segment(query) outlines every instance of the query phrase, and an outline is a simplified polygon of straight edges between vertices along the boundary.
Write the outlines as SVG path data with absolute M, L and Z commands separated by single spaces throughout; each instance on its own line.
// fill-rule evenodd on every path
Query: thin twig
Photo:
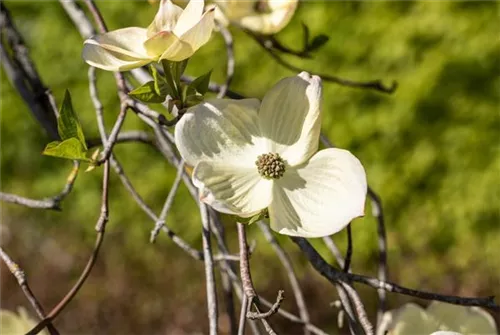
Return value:
M 284 291 L 279 289 L 276 301 L 268 311 L 263 313 L 257 312 L 258 313 L 249 311 L 247 314 L 247 317 L 254 320 L 259 319 L 266 319 L 273 315 L 277 312 L 280 307 L 282 302 L 284 299 Z
M 255 298 L 256 294 L 251 276 L 249 261 L 248 256 L 248 248 L 246 234 L 246 228 L 244 224 L 238 222 L 237 225 L 239 246 L 240 258 L 240 275 L 243 289 L 244 293 L 248 298 L 251 304 L 253 300 Z
M 340 282 L 340 284 L 344 288 L 355 308 L 358 318 L 359 322 L 361 325 L 365 334 L 368 335 L 373 335 L 373 327 L 368 319 L 366 311 L 364 306 L 358 294 L 354 288 L 349 284 L 345 282 Z
M 353 250 L 352 233 L 351 225 L 349 224 L 347 227 L 347 247 L 345 259 L 343 267 L 343 271 L 345 272 L 349 272 Z
M 309 73 L 320 76 L 325 82 L 330 82 L 335 83 L 340 85 L 354 88 L 371 89 L 379 92 L 391 94 L 397 89 L 397 82 L 393 81 L 390 87 L 386 87 L 380 80 L 369 81 L 363 82 L 354 81 L 330 75 L 322 73 L 315 73 L 311 71 L 308 71 Z M 275 59 L 277 63 L 292 71 L 300 72 L 305 70 L 291 64 L 287 62 L 282 58 L 274 51 L 265 48 L 268 52 L 271 57 Z
M 382 203 L 380 197 L 368 186 L 368 196 L 370 197 L 372 204 L 372 215 L 376 218 L 378 225 L 377 224 L 378 240 L 379 257 L 378 270 L 378 279 L 383 282 L 387 281 L 388 276 L 387 255 L 387 242 L 384 217 Z M 377 328 L 382 321 L 383 315 L 386 309 L 386 292 L 381 289 L 377 290 L 378 296 L 377 321 Z
M 137 142 L 147 144 L 153 147 L 155 150 L 159 150 L 159 149 L 155 140 L 150 134 L 144 131 L 133 130 L 129 131 L 120 132 L 114 144 L 123 143 L 133 143 Z M 102 145 L 102 140 L 99 138 L 91 138 L 86 140 L 87 148 L 91 148 Z
M 211 223 L 213 223 L 213 228 L 212 230 L 216 238 L 218 248 L 222 255 L 230 256 L 225 239 L 224 227 L 220 219 L 220 214 L 210 207 L 209 206 L 209 211 L 211 219 Z M 234 270 L 233 264 L 232 264 L 226 260 L 219 263 L 219 267 L 232 286 L 230 301 L 232 300 L 233 290 L 240 301 L 243 305 L 243 300 L 245 296 L 242 292 L 240 281 Z M 254 335 L 260 335 L 260 333 L 256 323 L 253 319 L 249 321 L 250 327 Z M 236 315 L 230 315 L 230 319 L 235 319 L 231 322 L 236 322 Z M 234 314 L 234 306 L 231 310 L 230 306 L 227 311 Z M 244 305 L 248 305 L 248 300 Z M 238 261 L 241 259 L 238 255 Z M 241 321 L 240 323 L 240 329 L 241 327 Z M 233 331 L 232 334 L 236 334 Z M 245 311 L 249 308 L 247 307 Z
M 308 323 L 310 319 L 306 304 L 303 293 L 292 265 L 292 263 L 288 255 L 285 251 L 280 245 L 276 239 L 273 235 L 268 225 L 259 220 L 258 225 L 263 233 L 267 241 L 270 243 L 284 267 L 290 282 L 295 298 L 299 312 L 300 316 L 304 321 Z M 308 328 L 304 326 L 304 334 L 309 334 Z
M 344 268 L 344 259 L 340 251 L 332 239 L 331 236 L 327 236 L 322 238 L 326 246 L 335 258 L 340 268 Z
M 203 251 L 205 268 L 208 310 L 209 324 L 209 331 L 210 335 L 216 335 L 218 332 L 217 321 L 218 323 L 218 315 L 217 298 L 214 272 L 214 268 L 210 238 L 211 233 L 210 222 L 210 218 L 207 205 L 200 203 L 200 210 L 202 225 L 202 233 Z
M 494 296 L 484 297 L 463 297 L 439 294 L 411 289 L 389 282 L 383 282 L 376 278 L 350 273 L 345 273 L 334 268 L 324 260 L 314 248 L 310 244 L 305 238 L 291 237 L 292 240 L 298 245 L 314 268 L 327 279 L 334 284 L 339 281 L 349 282 L 351 281 L 360 283 L 376 289 L 383 289 L 386 291 L 414 297 L 427 300 L 435 300 L 463 306 L 476 306 L 489 308 L 493 310 L 500 310 L 500 306 L 495 303 Z
M 61 210 L 61 204 L 65 197 L 71 192 L 77 176 L 79 168 L 79 161 L 73 161 L 73 167 L 68 176 L 66 180 L 66 183 L 60 193 L 52 197 L 46 199 L 40 200 L 31 199 L 8 193 L 0 192 L 0 201 L 8 202 L 25 206 L 31 208 L 38 209 Z
M 277 312 L 283 299 L 283 293 L 280 289 L 275 303 L 271 307 L 269 312 L 260 313 L 258 299 L 256 302 L 257 295 L 252 281 L 248 256 L 248 248 L 245 225 L 239 222 L 237 222 L 238 237 L 240 253 L 240 275 L 244 294 L 248 297 L 250 304 L 254 303 L 257 313 L 248 312 L 247 317 L 254 319 L 260 319 L 269 335 L 273 335 L 275 332 L 268 323 L 266 319 L 268 318 Z
M 80 34 L 84 38 L 88 38 L 95 34 L 95 30 L 94 28 L 86 16 L 83 10 L 76 1 L 68 0 L 58 0 L 68 15 L 74 23 Z
M 10 271 L 16 279 L 18 283 L 31 305 L 35 311 L 39 318 L 43 320 L 45 317 L 45 313 L 43 308 L 34 295 L 29 285 L 24 271 L 20 268 L 18 264 L 13 261 L 4 251 L 0 246 L 0 256 Z M 59 333 L 52 323 L 47 323 L 47 329 L 51 335 L 58 335 Z
M 83 285 L 88 277 L 94 265 L 99 253 L 100 248 L 103 242 L 106 224 L 108 221 L 108 200 L 109 178 L 109 163 L 107 160 L 104 164 L 101 211 L 95 227 L 97 235 L 93 251 L 85 267 L 76 283 L 64 297 L 39 324 L 27 333 L 27 335 L 33 335 L 37 334 L 50 322 L 56 318 L 59 314 L 75 296 Z
M 301 318 L 289 312 L 282 308 L 279 308 L 277 313 L 286 319 L 292 322 L 303 325 L 307 326 L 308 330 L 312 333 L 318 335 L 326 335 L 328 334 L 313 324 L 309 323 L 305 323 Z M 237 296 L 241 300 L 244 295 L 240 279 L 236 274 L 232 266 L 229 262 L 221 262 L 220 265 L 226 272 L 233 283 L 233 287 Z M 228 253 L 227 248 L 224 243 L 220 240 L 220 236 L 216 230 L 215 235 L 218 241 L 221 252 Z M 258 296 L 258 301 L 263 305 L 269 308 L 271 308 L 274 304 L 265 299 L 264 297 Z M 255 323 L 252 319 L 250 323 L 255 334 L 259 334 L 255 329 Z
M 218 93 L 217 98 L 221 98 L 225 97 L 230 85 L 234 75 L 234 70 L 235 64 L 233 43 L 233 39 L 232 35 L 228 29 L 224 26 L 217 23 L 217 25 L 222 36 L 223 37 L 226 49 L 226 58 L 227 56 L 226 65 L 226 79 L 223 85 L 222 84 Z
M 0 201 L 2 201 L 22 205 L 30 208 L 39 209 L 61 210 L 58 203 L 54 199 L 38 200 L 27 198 L 12 194 L 0 192 Z
M 244 293 L 242 299 L 241 304 L 241 308 L 239 322 L 238 335 L 244 335 L 245 331 L 246 322 L 248 310 L 250 305 L 249 304 L 249 300 L 248 298 Z
M 121 105 L 119 114 L 117 118 L 110 134 L 108 138 L 106 143 L 104 144 L 104 148 L 101 154 L 101 158 L 99 159 L 98 164 L 101 164 L 108 160 L 109 157 L 115 144 L 126 117 L 128 108 L 129 107 L 126 102 L 122 102 Z
M 150 243 L 154 243 L 160 231 L 165 225 L 166 218 L 171 207 L 172 207 L 174 198 L 178 188 L 182 179 L 182 176 L 184 172 L 184 162 L 182 161 L 177 168 L 177 173 L 174 182 L 170 191 L 167 197 L 161 212 L 160 216 L 156 222 L 154 228 L 151 233 Z

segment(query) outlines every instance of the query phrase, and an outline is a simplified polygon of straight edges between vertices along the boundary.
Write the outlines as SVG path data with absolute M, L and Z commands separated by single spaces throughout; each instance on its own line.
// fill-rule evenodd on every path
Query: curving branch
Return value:
M 376 289 L 382 289 L 386 291 L 414 297 L 426 300 L 435 300 L 463 306 L 476 306 L 488 308 L 494 310 L 500 310 L 500 306 L 495 303 L 494 296 L 484 297 L 465 297 L 446 295 L 417 290 L 408 288 L 389 282 L 380 281 L 379 279 L 362 275 L 347 273 L 337 270 L 325 261 L 305 238 L 291 237 L 292 241 L 296 243 L 305 255 L 313 267 L 324 277 L 334 284 L 338 282 L 357 282 Z
M 83 285 L 88 277 L 96 261 L 104 238 L 105 228 L 108 221 L 108 199 L 109 177 L 109 160 L 104 163 L 101 211 L 95 227 L 97 235 L 93 251 L 85 267 L 76 283 L 64 297 L 51 311 L 40 323 L 27 333 L 27 335 L 36 335 L 46 326 L 54 320 L 64 309 L 71 301 Z
M 326 82 L 331 82 L 339 85 L 353 88 L 370 89 L 383 93 L 391 94 L 394 93 L 398 85 L 396 81 L 392 82 L 391 86 L 388 87 L 383 84 L 381 80 L 365 81 L 366 82 L 355 81 L 338 77 L 323 73 L 316 73 L 312 71 L 306 70 L 291 64 L 286 61 L 274 51 L 268 49 L 264 47 L 264 48 L 269 54 L 277 63 L 290 70 L 297 72 L 306 71 L 314 75 L 318 75 Z
M 2 201 L 22 205 L 30 208 L 39 209 L 45 209 L 61 211 L 61 202 L 69 195 L 72 190 L 78 174 L 79 168 L 79 161 L 73 161 L 73 167 L 71 171 L 66 180 L 66 184 L 64 186 L 62 191 L 58 194 L 52 197 L 46 199 L 38 200 L 27 198 L 12 194 L 0 192 L 0 201 Z
M 45 319 L 45 313 L 43 308 L 34 295 L 29 285 L 24 271 L 20 268 L 18 264 L 13 261 L 5 252 L 1 247 L 0 249 L 0 256 L 10 271 L 16 279 L 19 285 L 33 308 L 40 319 Z M 47 325 L 47 329 L 51 335 L 58 335 L 59 333 L 50 321 Z

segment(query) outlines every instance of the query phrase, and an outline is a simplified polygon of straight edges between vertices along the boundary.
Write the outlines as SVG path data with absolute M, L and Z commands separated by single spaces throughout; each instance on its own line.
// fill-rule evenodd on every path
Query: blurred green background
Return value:
M 294 49 L 302 46 L 301 21 L 308 25 L 312 34 L 325 33 L 331 40 L 309 60 L 289 58 L 291 62 L 308 69 L 358 80 L 383 79 L 387 84 L 396 79 L 400 88 L 392 95 L 324 83 L 323 128 L 336 145 L 350 150 L 364 163 L 370 184 L 383 199 L 387 225 L 390 280 L 410 287 L 460 295 L 500 295 L 500 104 L 500 19 L 498 1 L 407 1 L 325 2 L 302 2 L 290 25 L 277 38 Z M 98 263 L 84 287 L 55 323 L 64 334 L 190 334 L 207 332 L 203 263 L 193 261 L 162 234 L 155 245 L 148 242 L 153 224 L 139 209 L 113 173 L 110 197 L 110 220 Z M 63 212 L 32 210 L 1 203 L 2 247 L 24 268 L 36 295 L 48 310 L 58 302 L 78 277 L 94 245 L 94 225 L 99 213 L 101 169 L 79 175 L 73 191 L 63 203 Z M 87 65 L 81 60 L 82 39 L 58 2 L 5 1 L 43 80 L 61 103 L 65 88 L 69 89 L 87 137 L 98 137 L 94 111 L 88 94 Z M 1 69 L 1 191 L 40 199 L 59 193 L 72 166 L 70 162 L 40 155 L 48 139 Z M 142 144 L 120 144 L 115 153 L 141 195 L 158 214 L 176 174 L 157 152 Z M 260 97 L 280 78 L 294 74 L 274 62 L 253 40 L 235 28 L 236 75 L 231 89 L 250 97 Z M 290 239 L 279 237 L 285 249 L 291 254 L 315 324 L 336 333 L 336 310 L 328 305 L 337 298 L 334 287 L 312 270 Z M 290 288 L 280 263 L 256 226 L 249 228 L 250 238 L 258 242 L 251 264 L 257 290 L 272 300 L 278 287 L 288 292 L 284 307 L 296 312 Z M 376 221 L 369 215 L 352 223 L 354 241 L 353 272 L 376 276 L 377 253 Z M 105 1 L 97 2 L 110 29 L 132 26 L 148 26 L 158 8 L 145 1 Z M 201 248 L 199 215 L 186 189 L 182 186 L 166 223 L 197 248 Z M 224 80 L 225 52 L 221 36 L 214 33 L 212 40 L 191 59 L 186 73 L 197 76 L 213 68 L 215 82 Z M 98 70 L 100 96 L 103 101 L 108 129 L 113 123 L 119 110 L 113 74 Z M 2 308 L 28 305 L 16 282 L 2 264 Z M 299 333 L 302 328 L 275 316 L 270 321 L 283 334 Z M 375 290 L 359 287 L 371 317 L 375 311 Z M 124 128 L 150 131 L 131 113 Z M 236 252 L 235 227 L 227 224 L 232 252 Z M 409 300 L 403 296 L 389 295 L 391 308 Z M 313 242 L 328 260 L 334 263 L 320 239 Z M 333 236 L 340 248 L 345 249 L 345 231 Z M 228 330 L 222 303 L 220 328 Z

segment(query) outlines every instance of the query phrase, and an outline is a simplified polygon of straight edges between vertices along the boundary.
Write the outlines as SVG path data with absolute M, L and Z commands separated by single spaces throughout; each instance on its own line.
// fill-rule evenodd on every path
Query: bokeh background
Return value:
M 325 33 L 331 40 L 308 61 L 289 57 L 289 61 L 307 69 L 359 80 L 383 79 L 388 85 L 395 79 L 400 87 L 391 95 L 324 83 L 324 131 L 336 145 L 350 150 L 364 163 L 371 186 L 380 194 L 385 208 L 390 279 L 405 286 L 451 294 L 470 295 L 500 295 L 500 38 L 500 14 L 497 1 L 361 1 L 308 1 L 301 4 L 289 26 L 277 36 L 281 42 L 295 49 L 302 45 L 301 22 L 308 24 L 312 34 Z M 98 263 L 81 291 L 55 322 L 63 334 L 191 334 L 207 332 L 203 263 L 193 261 L 162 234 L 155 245 L 148 242 L 152 225 L 113 174 L 110 198 L 110 220 Z M 58 302 L 78 277 L 94 245 L 94 225 L 99 213 L 101 168 L 89 173 L 81 173 L 61 212 L 37 210 L 1 203 L 1 246 L 25 269 L 35 294 L 48 310 Z M 69 89 L 87 137 L 98 137 L 94 111 L 88 94 L 87 65 L 81 60 L 82 39 L 57 1 L 5 1 L 43 80 L 61 103 L 65 88 Z M 43 198 L 59 193 L 72 166 L 71 162 L 40 155 L 49 140 L 1 69 L 1 190 L 33 198 Z M 176 174 L 157 152 L 142 144 L 124 144 L 116 146 L 116 154 L 141 195 L 159 213 Z M 248 36 L 234 28 L 236 71 L 232 89 L 249 97 L 260 97 L 280 78 L 294 74 L 280 66 Z M 277 237 L 293 259 L 314 323 L 335 334 L 337 310 L 328 304 L 337 298 L 335 288 L 311 269 L 294 244 L 287 238 Z M 272 301 L 278 288 L 291 290 L 278 259 L 255 226 L 248 230 L 257 247 L 251 260 L 257 290 Z M 376 276 L 377 253 L 376 221 L 369 215 L 353 222 L 354 251 L 352 268 L 355 272 Z M 128 26 L 148 26 L 158 6 L 140 0 L 97 2 L 110 29 Z M 195 247 L 201 248 L 199 215 L 185 188 L 181 189 L 166 223 Z M 213 68 L 215 82 L 224 79 L 225 53 L 222 38 L 215 32 L 211 42 L 194 55 L 186 73 L 197 76 Z M 113 75 L 99 70 L 99 92 L 104 104 L 107 126 L 111 127 L 119 110 Z M 29 306 L 13 278 L 2 264 L 1 281 L 1 308 L 13 309 L 20 305 Z M 298 334 L 302 328 L 275 316 L 270 321 L 282 334 Z M 376 291 L 358 286 L 371 317 L 375 311 Z M 124 128 L 150 131 L 131 113 Z M 237 251 L 234 225 L 226 224 L 232 250 Z M 390 307 L 396 307 L 410 299 L 389 294 Z M 320 240 L 312 242 L 330 262 L 335 262 Z M 345 249 L 346 233 L 333 236 L 340 248 Z M 296 312 L 291 293 L 283 307 Z M 220 326 L 227 331 L 227 320 L 221 312 Z

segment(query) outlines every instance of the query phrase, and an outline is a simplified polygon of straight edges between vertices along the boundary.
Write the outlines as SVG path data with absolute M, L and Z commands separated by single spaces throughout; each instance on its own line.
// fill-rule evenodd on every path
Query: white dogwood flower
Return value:
M 353 219 L 363 215 L 367 185 L 365 172 L 359 160 L 346 150 L 332 149 L 318 150 L 321 121 L 321 79 L 303 72 L 297 76 L 281 80 L 265 96 L 261 102 L 256 99 L 230 100 L 213 99 L 188 109 L 177 125 L 175 131 L 175 140 L 182 157 L 189 165 L 194 166 L 193 181 L 200 191 L 200 199 L 219 211 L 244 217 L 252 217 L 267 208 L 272 229 L 282 234 L 307 237 L 317 237 L 330 235 L 344 228 Z
M 401 335 L 408 334 L 453 335 L 486 334 L 497 334 L 497 331 L 494 319 L 488 312 L 478 307 L 470 307 L 453 305 L 441 302 L 434 301 L 425 309 L 414 303 L 407 303 L 399 308 L 385 313 L 382 319 L 381 325 L 377 331 L 377 335 Z
M 28 332 L 36 326 L 38 322 L 31 317 L 24 307 L 17 307 L 17 313 L 9 310 L 3 309 L 0 310 L 0 334 L 24 334 Z M 38 334 L 44 335 L 48 335 L 48 332 L 44 329 Z
M 192 56 L 195 51 L 208 42 L 214 27 L 214 7 L 210 8 L 203 15 L 204 1 L 194 0 L 190 1 L 184 10 L 169 0 L 162 0 L 154 20 L 148 28 L 129 27 L 94 36 L 85 41 L 82 56 L 89 65 L 109 71 L 125 71 L 140 67 L 154 61 L 159 61 L 164 59 L 172 61 L 182 61 Z
M 218 7 L 216 11 L 216 20 L 222 24 L 227 25 L 233 23 L 242 27 L 261 34 L 267 35 L 276 33 L 283 29 L 290 21 L 297 7 L 298 0 L 248 0 L 244 1 L 238 0 L 214 0 Z

